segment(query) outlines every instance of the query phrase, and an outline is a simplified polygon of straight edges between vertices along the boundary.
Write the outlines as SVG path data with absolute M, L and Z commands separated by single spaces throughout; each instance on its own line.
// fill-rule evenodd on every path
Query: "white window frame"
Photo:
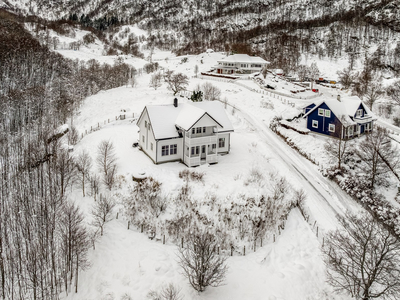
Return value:
M 331 116 L 331 111 L 329 110 L 325 110 L 325 117 L 330 118 Z
M 356 117 L 362 117 L 362 114 L 363 110 L 362 109 L 358 109 L 356 112 Z
M 354 134 L 354 130 L 353 125 L 350 125 L 348 129 L 348 134 L 349 136 Z
M 318 110 L 318 115 L 320 116 L 324 116 L 324 109 L 320 108 Z
M 312 120 L 312 127 L 314 128 L 318 128 L 318 120 Z
M 174 145 L 170 145 L 170 147 L 169 154 L 172 155 L 176 155 L 177 153 L 177 144 L 172 144 Z
M 196 130 L 196 134 L 198 134 L 202 132 L 202 128 L 201 127 L 197 127 Z
M 153 151 L 153 143 L 149 143 L 151 144 L 151 151 Z
M 192 134 L 195 134 L 196 132 L 196 130 L 193 126 L 192 130 Z
M 328 128 L 329 132 L 335 132 L 335 124 L 329 124 Z
M 224 148 L 225 146 L 225 138 L 219 138 L 219 142 L 218 140 L 219 144 L 219 148 Z
M 168 156 L 169 154 L 169 146 L 167 145 L 166 145 L 162 146 L 162 148 L 161 155 L 164 156 Z

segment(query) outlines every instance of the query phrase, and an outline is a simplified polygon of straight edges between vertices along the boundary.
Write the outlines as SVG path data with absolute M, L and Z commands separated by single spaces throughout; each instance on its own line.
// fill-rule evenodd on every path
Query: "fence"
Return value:
M 109 124 L 114 123 L 118 121 L 128 120 L 130 119 L 133 121 L 137 119 L 137 117 L 135 117 L 135 113 L 130 114 L 126 114 L 124 111 L 124 113 L 114 117 L 115 118 L 105 120 L 101 122 L 96 122 L 98 123 L 90 127 L 90 129 L 87 129 L 81 132 L 81 139 L 85 136 L 93 132 L 97 131 L 106 126 Z

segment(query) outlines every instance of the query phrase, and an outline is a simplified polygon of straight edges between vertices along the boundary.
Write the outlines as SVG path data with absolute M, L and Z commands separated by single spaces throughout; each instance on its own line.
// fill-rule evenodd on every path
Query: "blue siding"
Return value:
M 316 106 L 313 102 L 312 104 L 311 104 L 304 108 L 305 111 L 305 115 L 306 114 L 312 109 Z
M 323 103 L 317 107 L 307 118 L 307 128 L 310 130 L 318 133 L 336 137 L 339 138 L 341 133 L 341 123 L 340 121 L 333 113 L 325 103 Z M 325 110 L 329 110 L 331 111 L 331 115 L 330 117 L 320 116 L 318 114 L 319 107 Z M 334 124 L 335 126 L 335 132 L 330 132 L 329 129 L 329 124 Z M 318 121 L 318 128 L 313 128 L 312 123 L 313 119 L 314 120 Z

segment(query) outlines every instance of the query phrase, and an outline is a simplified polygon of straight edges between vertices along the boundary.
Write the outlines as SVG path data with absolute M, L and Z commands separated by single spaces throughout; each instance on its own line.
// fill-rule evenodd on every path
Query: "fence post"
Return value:
M 317 228 L 316 235 L 318 239 L 318 225 Z
M 231 256 L 233 256 L 233 247 L 231 247 Z
M 128 221 L 128 231 L 130 228 L 130 221 Z
M 182 236 L 181 241 L 181 246 L 183 249 L 183 245 L 184 239 Z
M 118 213 L 117 211 L 116 219 L 118 219 Z
M 256 252 L 256 239 L 254 242 L 254 252 Z
M 163 236 L 163 244 L 165 244 L 165 233 Z
M 275 233 L 273 236 L 273 242 L 275 242 Z
M 141 233 L 143 233 L 143 224 L 141 224 Z
M 245 245 L 243 248 L 243 256 L 245 256 Z

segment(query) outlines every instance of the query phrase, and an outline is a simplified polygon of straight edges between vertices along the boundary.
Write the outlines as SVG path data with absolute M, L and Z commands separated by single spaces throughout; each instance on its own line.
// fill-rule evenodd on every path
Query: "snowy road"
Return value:
M 307 204 L 313 218 L 323 230 L 329 230 L 337 228 L 336 214 L 342 215 L 346 210 L 357 211 L 362 207 L 357 203 L 343 191 L 334 183 L 326 179 L 320 172 L 315 165 L 303 157 L 280 139 L 265 123 L 259 120 L 250 113 L 247 113 L 239 109 L 238 110 L 242 117 L 257 130 L 261 138 L 268 146 L 271 150 L 271 155 L 278 163 L 285 176 L 294 178 L 307 193 Z

